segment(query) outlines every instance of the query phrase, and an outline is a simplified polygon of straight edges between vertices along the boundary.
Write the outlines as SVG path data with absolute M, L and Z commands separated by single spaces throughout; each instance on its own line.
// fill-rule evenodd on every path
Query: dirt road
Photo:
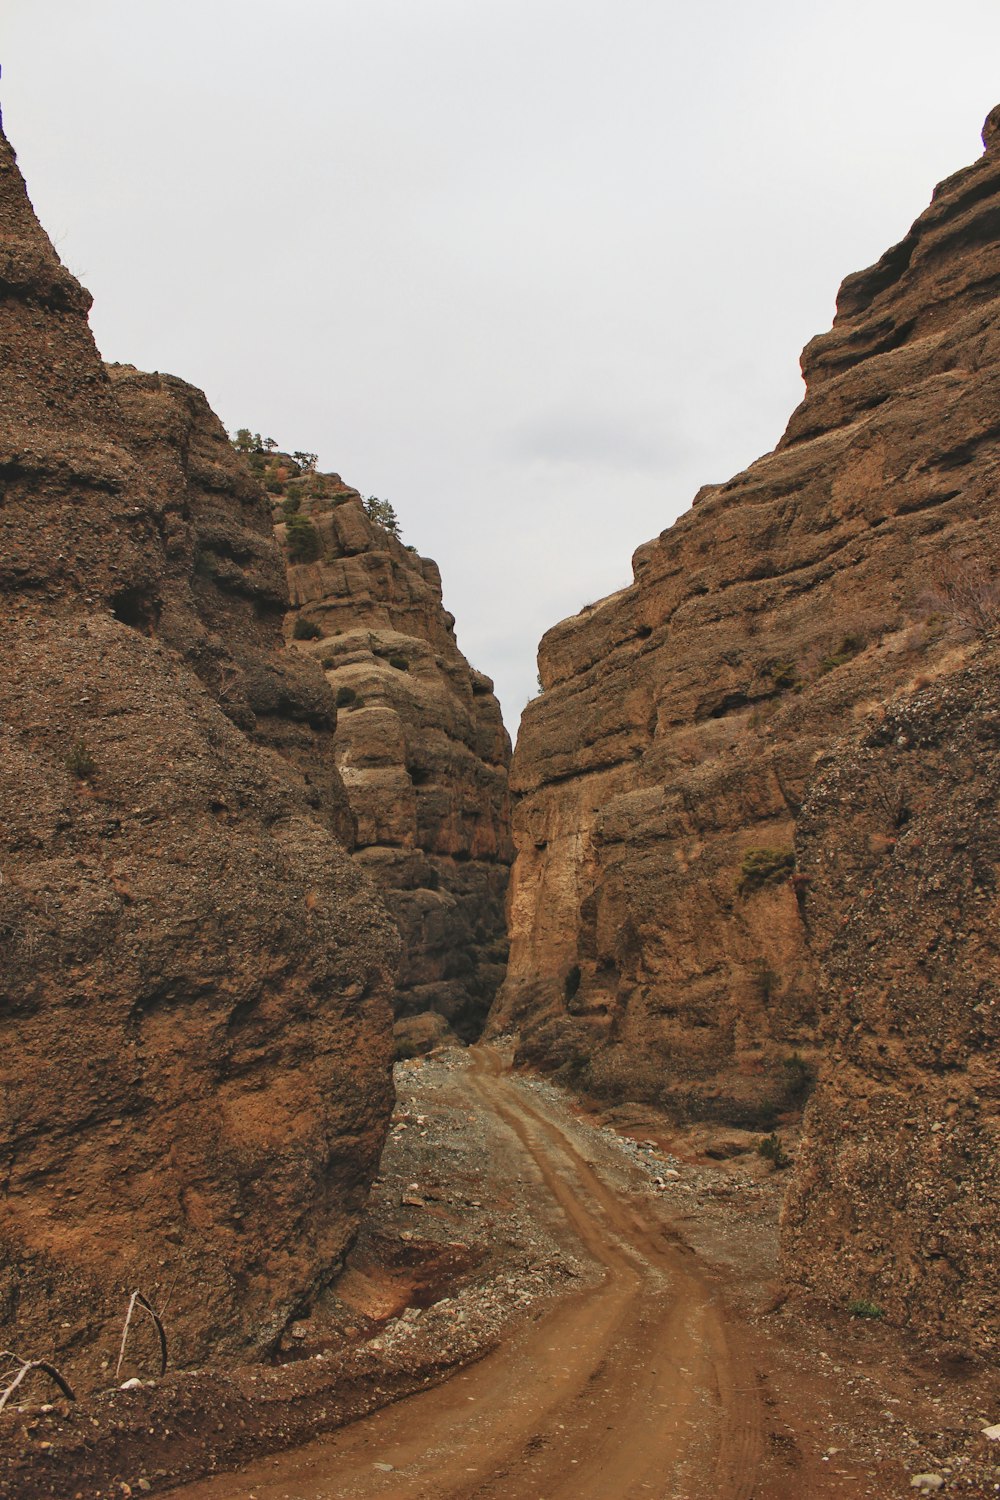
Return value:
M 538 1208 L 559 1236 L 571 1236 L 602 1267 L 601 1279 L 555 1304 L 483 1361 L 449 1381 L 298 1451 L 263 1460 L 242 1473 L 188 1486 L 180 1493 L 188 1500 L 389 1500 L 622 1500 L 664 1496 L 678 1500 L 786 1500 L 812 1492 L 801 1469 L 791 1473 L 768 1453 L 753 1366 L 724 1315 L 717 1290 L 691 1253 L 641 1204 L 612 1192 L 549 1109 L 505 1075 L 495 1053 L 478 1051 L 464 1083 L 481 1108 L 499 1116 L 537 1189 Z
M 288 1328 L 272 1363 L 173 1371 L 150 1379 L 143 1351 L 122 1387 L 100 1383 L 76 1402 L 51 1402 L 47 1387 L 0 1414 L 0 1494 L 23 1500 L 114 1500 L 144 1492 L 190 1500 L 741 1500 L 900 1500 L 920 1475 L 964 1500 L 994 1500 L 1000 1489 L 997 1447 L 983 1433 L 1000 1417 L 1000 1375 L 920 1346 L 906 1331 L 829 1306 L 782 1299 L 776 1278 L 777 1224 L 783 1177 L 768 1170 L 751 1133 L 704 1125 L 682 1127 L 649 1107 L 588 1108 L 548 1080 L 507 1073 L 498 1050 L 453 1050 L 398 1065 L 396 1110 L 366 1220 L 345 1272 Z M 782 1127 L 793 1152 L 796 1127 Z

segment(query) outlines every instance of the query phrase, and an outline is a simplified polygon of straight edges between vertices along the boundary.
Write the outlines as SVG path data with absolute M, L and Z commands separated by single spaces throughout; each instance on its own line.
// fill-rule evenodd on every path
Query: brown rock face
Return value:
M 866 712 L 920 675 L 942 674 L 962 664 L 968 592 L 988 594 L 997 567 L 996 470 L 1000 447 L 1000 158 L 992 148 L 978 163 L 945 182 L 905 239 L 870 269 L 844 282 L 833 329 L 804 350 L 807 394 L 777 449 L 725 484 L 701 490 L 690 513 L 635 554 L 633 584 L 548 632 L 538 654 L 544 690 L 525 713 L 512 767 L 516 860 L 511 880 L 511 966 L 490 1026 L 519 1029 L 523 1054 L 566 1069 L 607 1094 L 658 1098 L 691 1113 L 764 1124 L 800 1093 L 823 1040 L 822 946 L 808 940 L 812 886 L 793 872 L 796 822 L 818 759 Z
M 320 671 L 297 652 L 280 650 L 289 597 L 283 557 L 275 546 L 269 506 L 201 392 L 174 377 L 144 374 L 126 366 L 109 366 L 108 371 L 147 485 L 155 493 L 164 532 L 168 582 L 157 618 L 157 632 L 196 671 L 228 718 L 258 743 L 280 753 L 275 768 L 305 791 L 311 809 L 348 846 L 355 836 L 352 815 L 329 748 L 337 714 L 333 696 Z
M 63 269 L 33 215 L 11 150 L 0 137 L 0 627 L 4 669 L 0 677 L 0 1004 L 4 1044 L 0 1062 L 0 1316 L 4 1343 L 29 1356 L 53 1357 L 83 1384 L 107 1379 L 130 1291 L 170 1297 L 166 1322 L 178 1363 L 264 1349 L 333 1272 L 357 1225 L 384 1135 L 391 1100 L 389 1008 L 397 938 L 372 887 L 330 830 L 345 825 L 346 804 L 327 768 L 334 706 L 322 677 L 284 651 L 279 631 L 285 602 L 281 561 L 269 537 L 269 511 L 234 461 L 225 435 L 200 395 L 178 381 L 103 369 L 85 321 L 90 298 Z
M 1000 1341 L 1000 1182 L 1000 1087 L 996 1064 L 1000 1027 L 1000 677 L 1000 650 L 994 640 L 966 667 L 893 704 L 823 760 L 797 822 L 798 868 L 809 878 L 808 934 L 819 963 L 826 1060 L 806 1117 L 806 1134 L 795 1180 L 785 1204 L 783 1233 L 786 1268 L 797 1279 L 846 1306 L 853 1301 L 872 1302 L 894 1319 L 957 1348 L 995 1357 Z
M 304 519 L 315 535 L 292 545 L 316 554 L 314 560 L 288 563 L 293 610 L 287 626 L 291 638 L 308 630 L 314 637 L 300 640 L 301 651 L 321 663 L 339 705 L 333 750 L 356 824 L 355 859 L 375 878 L 399 927 L 404 951 L 394 1005 L 400 1021 L 427 1012 L 443 1016 L 462 1039 L 477 1038 L 503 975 L 506 949 L 503 903 L 512 853 L 507 778 L 510 747 L 490 680 L 470 667 L 455 642 L 453 617 L 444 610 L 438 566 L 409 549 L 367 514 L 359 495 L 334 476 L 312 476 L 292 529 Z M 276 532 L 288 549 L 288 523 L 280 520 Z

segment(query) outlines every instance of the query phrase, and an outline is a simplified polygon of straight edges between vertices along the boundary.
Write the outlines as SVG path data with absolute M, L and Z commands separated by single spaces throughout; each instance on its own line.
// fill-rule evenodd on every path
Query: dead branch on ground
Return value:
M 132 1293 L 123 1329 L 119 1356 L 116 1368 L 115 1376 L 117 1380 L 124 1358 L 128 1336 L 132 1319 L 136 1306 L 141 1307 L 150 1317 L 156 1328 L 159 1341 L 161 1361 L 160 1376 L 164 1375 L 167 1369 L 168 1353 L 166 1334 L 161 1318 L 148 1300 L 138 1289 Z
M 55 1383 L 68 1400 L 76 1400 L 74 1391 L 66 1380 L 54 1366 L 43 1360 L 25 1359 L 11 1350 L 0 1350 L 0 1360 L 12 1361 L 15 1366 L 19 1366 L 17 1372 L 0 1393 L 0 1412 L 4 1408 L 10 1398 L 32 1370 L 39 1370 Z M 11 1374 L 9 1369 L 4 1373 Z

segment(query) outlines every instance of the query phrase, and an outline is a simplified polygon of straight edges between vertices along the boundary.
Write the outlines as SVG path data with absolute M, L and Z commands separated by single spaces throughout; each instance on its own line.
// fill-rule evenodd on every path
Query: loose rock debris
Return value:
M 343 1275 L 287 1329 L 273 1366 L 226 1371 L 189 1370 L 77 1403 L 24 1404 L 0 1421 L 0 1485 L 19 1500 L 80 1495 L 105 1500 L 131 1490 L 153 1493 L 291 1447 L 443 1379 L 497 1347 L 520 1320 L 542 1317 L 561 1294 L 599 1281 L 600 1271 L 585 1254 L 575 1254 L 547 1214 L 539 1182 L 525 1156 L 509 1152 L 503 1122 L 474 1104 L 468 1053 L 454 1049 L 398 1066 L 396 1111 L 368 1215 Z M 944 1492 L 973 1497 L 998 1494 L 1000 1472 L 989 1430 L 1000 1403 L 997 1381 L 979 1370 L 954 1377 L 891 1329 L 833 1311 L 783 1303 L 774 1283 L 776 1228 L 783 1184 L 748 1133 L 702 1128 L 680 1132 L 655 1111 L 637 1106 L 591 1115 L 552 1082 L 522 1075 L 511 1084 L 552 1115 L 605 1182 L 695 1251 L 717 1277 L 721 1304 L 753 1342 L 770 1450 L 795 1473 L 811 1472 L 809 1495 L 839 1494 L 846 1475 L 863 1481 L 848 1492 L 873 1499 L 911 1492 L 911 1479 L 940 1477 Z M 784 1145 L 794 1152 L 795 1131 L 785 1130 Z

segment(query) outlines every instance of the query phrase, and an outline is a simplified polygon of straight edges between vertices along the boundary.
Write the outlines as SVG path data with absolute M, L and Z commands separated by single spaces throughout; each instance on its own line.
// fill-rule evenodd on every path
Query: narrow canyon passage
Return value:
M 621 1198 L 608 1187 L 546 1105 L 505 1074 L 497 1054 L 477 1048 L 464 1082 L 473 1106 L 496 1113 L 507 1128 L 509 1146 L 553 1231 L 596 1260 L 604 1272 L 595 1284 L 556 1303 L 482 1362 L 435 1389 L 401 1402 L 308 1447 L 256 1463 L 242 1473 L 196 1484 L 176 1493 L 198 1500 L 348 1500 L 353 1497 L 537 1500 L 604 1500 L 656 1496 L 682 1500 L 747 1500 L 802 1495 L 803 1473 L 772 1472 L 765 1446 L 754 1371 L 710 1278 L 687 1248 L 674 1241 L 642 1199 Z

